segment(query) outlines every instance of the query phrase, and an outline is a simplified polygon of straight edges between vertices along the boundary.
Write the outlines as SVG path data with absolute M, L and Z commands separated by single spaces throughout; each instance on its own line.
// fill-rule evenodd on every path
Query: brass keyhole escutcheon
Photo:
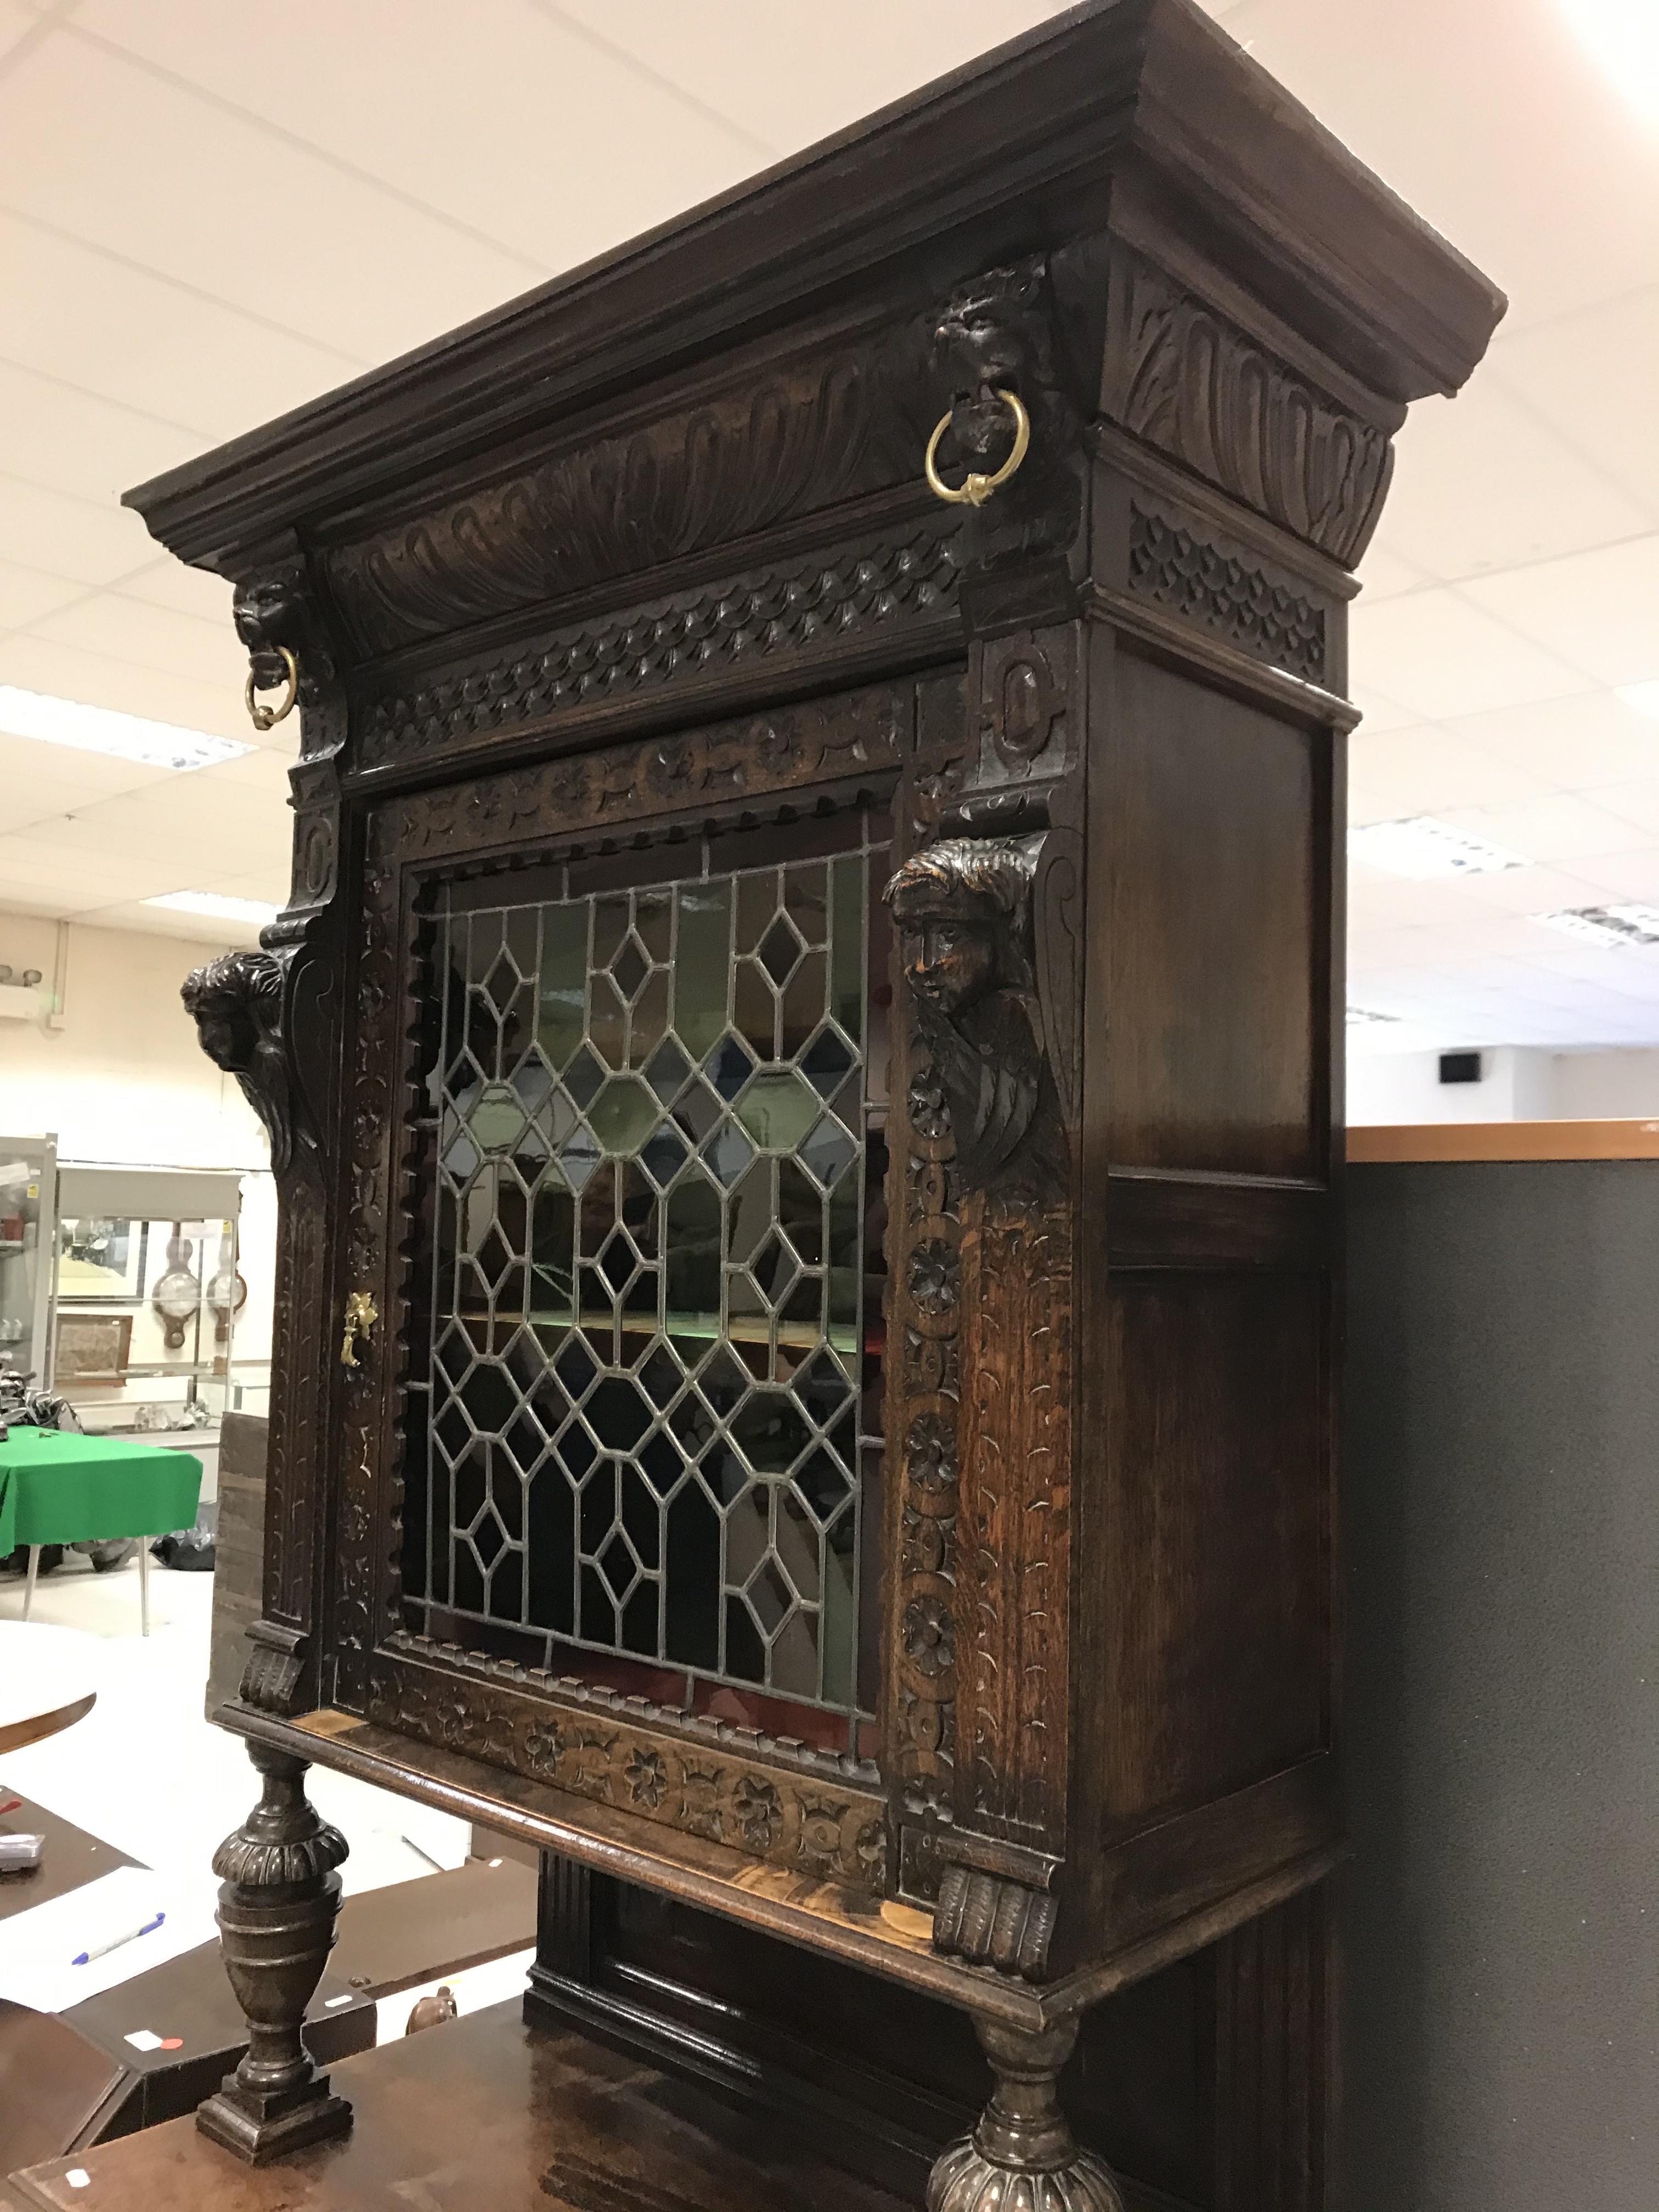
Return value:
M 378 1318 L 378 1310 L 370 1294 L 364 1291 L 354 1291 L 348 1294 L 345 1304 L 343 1340 L 340 1363 L 349 1369 L 359 1367 L 357 1351 L 359 1345 L 368 1346 L 373 1328 Z

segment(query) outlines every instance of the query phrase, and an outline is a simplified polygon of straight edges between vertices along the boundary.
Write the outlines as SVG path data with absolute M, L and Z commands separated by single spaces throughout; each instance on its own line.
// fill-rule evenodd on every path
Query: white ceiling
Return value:
M 246 739 L 227 588 L 160 556 L 118 493 L 695 203 L 1055 11 L 1038 0 L 287 0 L 277 11 L 234 0 L 0 0 L 0 681 Z M 1659 136 L 1577 43 L 1557 0 L 1207 0 L 1234 36 L 1511 294 L 1511 312 L 1465 397 L 1415 410 L 1353 623 L 1353 675 L 1367 717 L 1352 745 L 1353 819 L 1432 813 L 1528 856 L 1533 866 L 1437 884 L 1352 870 L 1351 997 L 1397 1021 L 1355 1036 L 1361 1050 L 1426 1043 L 1659 1042 L 1659 955 L 1583 945 L 1528 918 L 1560 906 L 1659 898 L 1659 724 L 1620 702 L 1614 688 L 1659 677 Z M 137 903 L 183 888 L 280 902 L 287 884 L 286 727 L 250 756 L 184 776 L 0 736 L 0 907 L 200 936 L 202 922 Z

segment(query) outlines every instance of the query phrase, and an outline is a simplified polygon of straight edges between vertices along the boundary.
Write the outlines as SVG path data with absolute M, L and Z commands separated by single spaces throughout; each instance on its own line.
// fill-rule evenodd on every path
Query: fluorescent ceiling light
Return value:
M 261 927 L 274 921 L 279 909 L 273 904 L 204 891 L 182 890 L 143 899 L 145 905 L 227 921 L 234 921 Z
M 1350 857 L 1392 874 L 1416 879 L 1454 877 L 1531 866 L 1528 858 L 1491 843 L 1430 816 L 1367 824 L 1350 831 L 1348 843 Z
M 0 685 L 0 732 L 176 770 L 191 770 L 230 759 L 253 750 L 250 744 L 8 685 Z
M 1623 904 L 1559 910 L 1534 915 L 1531 920 L 1603 948 L 1659 945 L 1659 908 L 1640 903 Z
M 1652 679 L 1614 688 L 1615 696 L 1626 705 L 1650 718 L 1659 720 L 1659 679 Z
M 1626 99 L 1651 122 L 1659 125 L 1659 9 L 1653 0 L 1557 0 L 1558 7 L 1583 44 Z

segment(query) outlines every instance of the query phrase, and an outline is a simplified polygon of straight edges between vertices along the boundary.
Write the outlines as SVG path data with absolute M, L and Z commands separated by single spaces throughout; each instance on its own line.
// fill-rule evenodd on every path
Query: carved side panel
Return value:
M 1121 252 L 1114 271 L 1103 412 L 1133 434 L 1346 566 L 1357 563 L 1374 528 L 1389 483 L 1393 458 L 1388 430 L 1301 376 L 1218 313 L 1135 254 Z
M 957 1791 L 960 1814 L 1012 1840 L 1042 1844 L 1062 1814 L 1069 1698 L 1068 1618 L 1073 1395 L 1071 1216 L 1067 1202 L 1038 1205 L 993 1192 L 964 1201 L 961 1291 L 969 1328 L 964 1351 L 970 1380 L 963 1414 L 964 1520 L 959 1698 L 968 1759 Z

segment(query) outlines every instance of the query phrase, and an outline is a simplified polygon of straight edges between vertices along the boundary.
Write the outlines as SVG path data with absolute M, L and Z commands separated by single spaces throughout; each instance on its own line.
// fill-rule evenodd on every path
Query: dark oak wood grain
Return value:
M 594 1879 L 620 1879 L 975 2014 L 998 2081 L 976 2142 L 936 2168 L 932 2212 L 968 2212 L 1024 2162 L 1036 2200 L 1113 2201 L 1053 2102 L 1076 2014 L 1312 1886 L 1340 1851 L 1334 1541 L 1346 614 L 1408 402 L 1471 373 L 1504 303 L 1187 0 L 1091 3 L 680 222 L 129 496 L 164 544 L 234 580 L 236 624 L 259 682 L 299 671 L 294 891 L 261 951 L 217 962 L 186 990 L 205 1043 L 269 1127 L 283 1202 L 263 1601 L 231 1723 L 263 1747 L 384 1780 L 558 1851 Z M 859 1620 L 860 1711 L 675 1665 L 641 1629 L 624 1650 L 439 1589 L 422 1547 L 449 1512 L 434 1335 L 445 920 L 852 849 L 869 851 Z M 1316 2072 L 1316 2003 L 1273 1998 L 1229 2050 L 1282 2033 Z M 1202 2125 L 1263 2149 L 1265 2119 L 1231 2090 Z M 554 1977 L 583 1985 L 586 1934 Z

